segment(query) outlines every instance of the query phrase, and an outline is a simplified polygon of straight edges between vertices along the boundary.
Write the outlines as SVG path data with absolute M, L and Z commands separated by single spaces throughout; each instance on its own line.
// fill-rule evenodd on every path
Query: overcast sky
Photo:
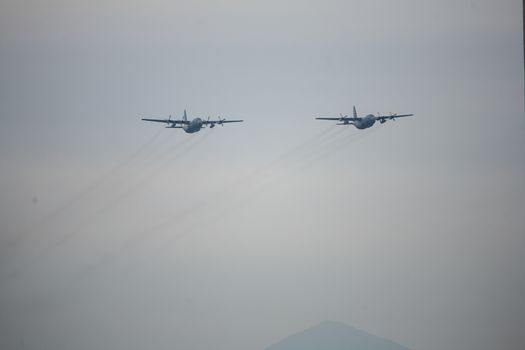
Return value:
M 288 335 L 327 319 L 337 320 L 418 350 L 491 349 L 519 350 L 525 348 L 525 216 L 525 128 L 521 2 L 516 0 L 278 1 L 21 1 L 1 0 L 0 9 L 0 349 L 262 349 Z M 186 108 L 190 116 L 240 118 L 246 122 L 189 134 L 140 121 L 140 117 L 180 117 Z M 364 131 L 313 119 L 351 113 L 354 104 L 359 114 L 415 113 L 415 117 L 396 120 Z

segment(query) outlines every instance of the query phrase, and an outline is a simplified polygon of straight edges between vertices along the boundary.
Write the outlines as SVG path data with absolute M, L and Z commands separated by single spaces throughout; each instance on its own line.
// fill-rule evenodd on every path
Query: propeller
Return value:
M 214 128 L 215 126 L 215 124 L 214 123 L 210 123 L 210 115 L 207 120 L 207 124 L 209 125 L 209 128 Z
M 174 125 L 175 124 L 171 122 L 171 115 L 169 115 L 166 126 L 166 128 L 172 128 Z
M 345 117 L 346 119 L 348 116 L 349 115 L 344 115 L 344 117 L 342 113 L 339 113 L 340 117 L 340 120 L 343 121 Z
M 218 124 L 222 126 L 224 126 L 224 123 L 223 122 L 227 119 L 221 119 L 220 115 L 218 118 Z

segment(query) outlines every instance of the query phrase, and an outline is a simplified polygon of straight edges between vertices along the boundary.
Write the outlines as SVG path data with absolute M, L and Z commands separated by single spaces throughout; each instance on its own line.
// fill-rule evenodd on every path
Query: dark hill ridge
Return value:
M 298 333 L 290 336 L 277 343 L 266 348 L 266 350 L 409 350 L 409 349 L 389 340 L 372 335 L 349 326 L 341 322 L 325 321 L 324 322 Z

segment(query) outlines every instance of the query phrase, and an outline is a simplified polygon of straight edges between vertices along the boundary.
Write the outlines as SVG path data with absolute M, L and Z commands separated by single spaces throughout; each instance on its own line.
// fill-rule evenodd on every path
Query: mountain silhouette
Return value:
M 394 342 L 365 332 L 354 328 L 340 322 L 328 321 L 324 322 L 298 333 L 290 336 L 277 343 L 266 348 L 266 350 L 410 350 Z

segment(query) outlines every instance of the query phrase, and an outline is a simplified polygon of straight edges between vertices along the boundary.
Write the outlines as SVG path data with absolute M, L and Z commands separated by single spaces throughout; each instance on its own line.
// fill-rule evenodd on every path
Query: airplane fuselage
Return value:
M 376 121 L 376 117 L 374 115 L 370 114 L 366 116 L 361 118 L 360 120 L 357 120 L 353 122 L 354 126 L 359 129 L 365 129 L 370 127 L 374 125 Z
M 187 133 L 194 133 L 200 131 L 203 125 L 203 122 L 201 118 L 195 118 L 187 124 L 186 124 L 182 126 L 184 131 Z

